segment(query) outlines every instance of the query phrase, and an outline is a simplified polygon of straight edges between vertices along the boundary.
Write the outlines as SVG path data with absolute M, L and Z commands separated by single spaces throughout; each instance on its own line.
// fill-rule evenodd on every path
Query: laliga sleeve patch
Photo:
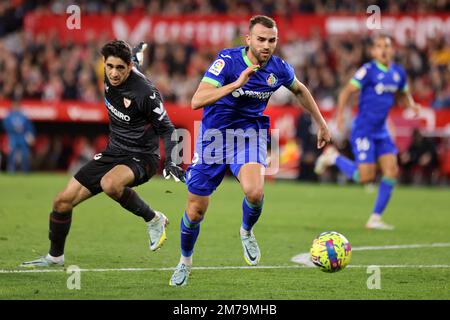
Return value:
M 222 59 L 217 59 L 210 67 L 208 70 L 208 72 L 209 72 L 217 76 L 218 76 L 223 69 L 225 65 L 225 61 Z
M 361 67 L 355 74 L 355 78 L 359 80 L 362 80 L 366 74 L 367 72 L 366 68 L 365 67 Z

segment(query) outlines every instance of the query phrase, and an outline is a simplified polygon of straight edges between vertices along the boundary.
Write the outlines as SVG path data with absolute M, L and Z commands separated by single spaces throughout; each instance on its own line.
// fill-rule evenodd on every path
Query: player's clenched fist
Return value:
M 235 82 L 236 84 L 239 88 L 243 86 L 247 83 L 249 79 L 260 67 L 259 65 L 252 65 L 248 67 L 243 71 L 242 72 L 239 77 Z

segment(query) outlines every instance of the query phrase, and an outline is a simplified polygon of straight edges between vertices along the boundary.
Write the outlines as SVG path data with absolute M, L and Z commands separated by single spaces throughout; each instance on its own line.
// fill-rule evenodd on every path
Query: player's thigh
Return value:
M 388 153 L 389 154 L 384 154 L 379 157 L 378 162 L 380 166 L 383 176 L 391 178 L 397 178 L 398 172 L 399 171 L 396 154 Z
M 203 219 L 204 214 L 205 214 L 209 204 L 209 200 L 210 196 L 203 196 L 195 194 L 191 192 L 188 192 L 188 197 L 186 213 L 191 221 L 198 221 L 202 219 Z
M 120 193 L 122 189 L 126 186 L 132 185 L 135 179 L 135 175 L 132 169 L 126 165 L 120 164 L 115 166 L 104 175 L 100 181 L 100 184 L 104 192 L 110 195 L 113 194 Z
M 374 181 L 376 176 L 376 172 L 377 168 L 376 163 L 359 163 L 358 166 L 359 177 L 359 181 L 362 183 L 368 183 Z
M 92 194 L 87 188 L 81 185 L 73 176 L 69 181 L 64 190 L 57 195 L 54 201 L 54 209 L 59 212 L 64 212 L 71 209 L 80 203 L 92 196 Z
M 252 203 L 257 203 L 262 200 L 263 195 L 264 191 L 264 177 L 265 168 L 263 164 L 257 163 L 245 163 L 240 169 L 237 177 L 240 182 L 242 188 L 248 200 Z

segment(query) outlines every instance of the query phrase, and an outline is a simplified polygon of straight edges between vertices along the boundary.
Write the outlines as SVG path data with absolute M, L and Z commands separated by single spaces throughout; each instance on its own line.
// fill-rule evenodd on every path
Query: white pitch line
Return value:
M 392 250 L 401 249 L 424 248 L 450 247 L 450 243 L 434 243 L 430 244 L 413 244 L 397 245 L 375 246 L 370 246 L 352 247 L 352 251 L 360 251 L 383 250 Z M 310 258 L 310 253 L 301 253 L 291 258 L 291 261 L 298 264 L 303 265 L 310 267 L 314 266 Z M 396 267 L 396 265 L 391 265 L 392 267 Z M 404 266 L 402 265 L 398 265 L 399 266 Z
M 192 267 L 191 270 L 222 270 L 245 269 L 294 269 L 305 268 L 304 266 L 294 265 L 282 265 L 278 266 L 230 266 Z M 80 272 L 102 272 L 133 271 L 171 271 L 175 270 L 175 267 L 164 267 L 160 268 L 105 268 L 83 269 L 79 269 Z M 36 269 L 20 270 L 16 269 L 10 270 L 0 270 L 0 274 L 3 273 L 41 273 L 62 272 L 66 272 L 66 270 L 62 268 L 56 269 Z
M 400 249 L 421 248 L 425 248 L 446 247 L 450 247 L 450 243 L 434 243 L 430 244 L 420 244 L 400 245 L 396 245 L 376 246 L 366 246 L 356 247 L 352 248 L 352 251 L 359 251 L 380 250 L 385 250 Z
M 260 266 L 222 266 L 200 267 L 193 267 L 192 270 L 222 270 L 245 269 L 298 269 L 315 267 L 309 259 L 309 253 L 303 253 L 293 257 L 290 261 L 297 263 L 297 265 Z M 421 244 L 399 245 L 375 246 L 364 246 L 351 248 L 354 251 L 379 250 L 407 249 L 414 248 L 425 248 L 446 247 L 450 247 L 450 243 L 435 243 L 431 244 Z M 163 267 L 161 268 L 104 268 L 80 269 L 80 272 L 131 272 L 154 271 L 172 271 L 176 269 L 172 267 Z M 370 266 L 377 266 L 381 268 L 450 268 L 450 265 L 402 265 L 349 265 L 348 268 L 366 268 Z M 27 270 L 21 269 L 11 269 L 13 270 L 0 269 L 0 274 L 25 273 L 55 273 L 66 272 L 66 270 L 61 268 L 62 269 L 31 269 Z
M 227 266 L 205 267 L 193 267 L 192 270 L 229 270 L 244 269 L 248 270 L 261 269 L 297 269 L 314 268 L 310 266 L 296 265 L 281 265 L 279 266 Z M 80 269 L 80 272 L 132 272 L 155 271 L 172 271 L 176 268 L 170 268 L 165 267 L 161 268 L 116 268 L 94 269 Z M 445 268 L 443 269 L 450 268 L 450 265 L 349 265 L 348 268 L 364 268 L 376 266 L 382 268 Z M 0 274 L 27 273 L 65 273 L 66 269 L 33 269 L 29 270 L 0 270 Z

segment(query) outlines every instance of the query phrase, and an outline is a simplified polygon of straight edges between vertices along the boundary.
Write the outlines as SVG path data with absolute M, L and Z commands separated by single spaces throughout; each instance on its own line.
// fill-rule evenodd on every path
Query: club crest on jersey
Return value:
M 124 97 L 123 100 L 123 101 L 125 108 L 128 108 L 130 106 L 131 102 L 132 101 Z
M 268 85 L 272 87 L 276 86 L 276 85 L 278 81 L 277 77 L 272 73 L 267 77 L 266 81 Z
M 213 74 L 217 76 L 218 76 L 223 69 L 225 65 L 225 61 L 222 59 L 217 59 L 210 67 L 208 71 Z

